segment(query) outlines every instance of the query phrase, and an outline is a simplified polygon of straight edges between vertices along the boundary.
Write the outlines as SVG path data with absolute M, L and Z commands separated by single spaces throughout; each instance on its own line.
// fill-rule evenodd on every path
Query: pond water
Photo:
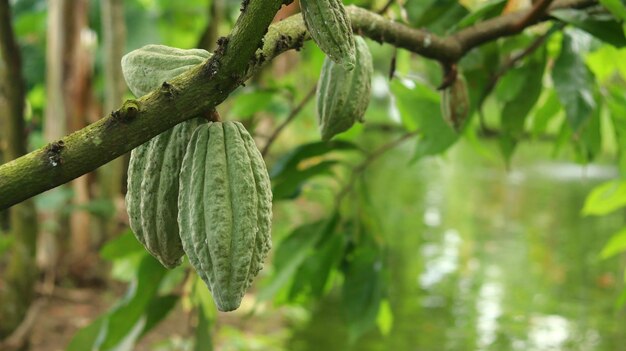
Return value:
M 386 244 L 389 250 L 387 263 L 391 274 L 388 295 L 394 323 L 386 336 L 377 330 L 368 333 L 355 344 L 348 345 L 347 331 L 341 320 L 338 297 L 330 297 L 320 304 L 308 323 L 295 329 L 286 348 L 290 350 L 433 350 L 602 350 L 611 351 L 626 350 L 626 312 L 616 309 L 615 303 L 623 286 L 624 258 L 598 259 L 599 252 L 610 236 L 624 224 L 624 214 L 582 218 L 579 214 L 588 191 L 600 182 L 615 176 L 615 171 L 609 167 L 595 166 L 585 167 L 537 158 L 538 145 L 520 150 L 511 170 L 507 171 L 500 161 L 478 156 L 462 143 L 444 159 L 429 159 L 408 167 L 413 144 L 409 142 L 374 163 L 368 172 L 367 181 Z

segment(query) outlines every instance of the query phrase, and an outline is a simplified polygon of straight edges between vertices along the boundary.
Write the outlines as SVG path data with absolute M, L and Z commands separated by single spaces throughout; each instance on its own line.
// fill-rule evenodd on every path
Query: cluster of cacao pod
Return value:
M 371 79 L 373 72 L 372 58 L 364 38 L 354 36 L 349 18 L 341 0 L 301 0 L 300 4 L 305 25 L 312 38 L 326 55 L 316 90 L 318 123 L 322 140 L 329 140 L 334 136 L 349 129 L 356 122 L 364 122 L 364 114 L 369 104 L 371 91 Z
M 263 262 L 271 246 L 272 192 L 266 165 L 251 136 L 239 122 L 209 122 L 198 118 L 181 123 L 132 150 L 128 174 L 128 187 L 126 202 L 131 229 L 150 254 L 168 268 L 179 265 L 184 254 L 188 256 L 190 263 L 211 291 L 218 309 L 222 311 L 231 311 L 239 307 L 246 290 L 263 266 Z M 158 45 L 149 45 L 128 54 L 122 60 L 123 74 L 130 89 L 137 96 L 143 96 L 167 81 L 209 58 L 211 54 L 203 50 L 184 50 Z

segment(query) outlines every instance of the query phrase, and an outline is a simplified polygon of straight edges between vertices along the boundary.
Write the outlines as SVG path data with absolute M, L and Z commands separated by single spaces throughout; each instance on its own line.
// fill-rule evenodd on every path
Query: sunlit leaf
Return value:
M 354 150 L 359 150 L 358 146 L 350 142 L 338 140 L 334 140 L 327 142 L 315 142 L 301 145 L 287 153 L 275 162 L 270 172 L 271 178 L 276 178 L 286 175 L 284 174 L 298 168 L 297 167 L 302 161 L 310 158 L 324 155 L 333 151 L 339 151 L 343 150 L 347 151 Z
M 531 129 L 533 138 L 537 138 L 542 134 L 547 132 L 548 125 L 558 114 L 561 110 L 561 105 L 556 94 L 554 90 L 550 89 L 546 98 L 541 106 L 536 109 L 532 119 L 532 125 Z
M 390 304 L 388 300 L 383 300 L 380 305 L 380 307 L 376 321 L 376 323 L 380 331 L 383 336 L 388 336 L 392 329 L 393 325 L 393 313 Z
M 554 65 L 552 77 L 559 98 L 566 112 L 566 116 L 573 131 L 577 131 L 584 122 L 589 118 L 596 107 L 596 103 L 594 98 L 595 82 L 593 75 L 582 59 L 583 49 L 575 35 L 565 31 L 563 38 L 561 52 Z
M 626 228 L 623 229 L 616 233 L 612 235 L 608 242 L 604 247 L 600 255 L 604 259 L 606 259 L 621 253 L 626 252 Z
M 626 206 L 626 180 L 611 180 L 613 181 L 606 182 L 594 188 L 588 196 L 586 200 L 582 211 L 583 215 L 605 215 Z

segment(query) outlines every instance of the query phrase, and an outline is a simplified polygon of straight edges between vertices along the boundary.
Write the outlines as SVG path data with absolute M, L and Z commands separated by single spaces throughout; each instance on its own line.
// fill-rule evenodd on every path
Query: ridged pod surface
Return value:
M 121 61 L 123 74 L 128 86 L 133 94 L 138 97 L 142 96 L 159 87 L 163 82 L 171 79 L 185 72 L 191 68 L 206 61 L 212 54 L 205 50 L 199 49 L 191 49 L 187 50 L 170 47 L 162 45 L 148 45 L 132 51 L 124 56 Z
M 316 93 L 318 122 L 322 140 L 329 140 L 335 135 L 349 129 L 356 121 L 363 122 L 365 112 L 369 104 L 371 89 L 371 78 L 373 71 L 372 58 L 365 40 L 360 37 L 356 37 L 356 60 L 354 69 L 349 71 L 328 58 L 324 61 Z
M 312 38 L 323 52 L 335 62 L 342 65 L 345 69 L 350 70 L 355 66 L 355 43 L 350 21 L 343 4 L 341 0 L 300 0 L 300 5 L 305 25 Z
M 466 81 L 463 75 L 459 73 L 451 86 L 442 91 L 441 99 L 440 103 L 442 115 L 446 123 L 452 127 L 457 132 L 461 130 L 469 114 L 470 105 Z
M 135 149 L 131 153 L 128 175 L 128 189 L 126 197 L 126 204 L 132 230 L 144 247 L 168 269 L 180 264 L 183 252 L 178 230 L 178 198 L 179 174 L 187 144 L 195 128 L 203 123 L 203 119 L 194 119 L 180 124 L 159 135 Z M 202 63 L 212 55 L 208 51 L 196 49 L 185 50 L 159 45 L 147 45 L 124 56 L 122 60 L 122 68 L 125 79 L 131 91 L 137 96 L 142 96 L 159 87 L 162 83 L 183 73 L 198 64 Z
M 161 262 L 166 268 L 173 268 L 181 263 L 181 258 L 184 254 L 177 221 L 178 217 L 178 204 L 179 174 L 187 144 L 195 128 L 204 123 L 204 120 L 198 118 L 180 124 L 159 135 L 131 152 L 128 174 L 128 190 L 126 196 L 126 204 L 131 228 L 137 239 L 143 244 L 147 251 Z
M 271 186 L 265 163 L 252 138 L 240 122 L 213 122 L 199 127 L 195 130 L 186 152 L 180 176 L 179 211 L 179 222 L 182 244 L 191 264 L 210 289 L 218 309 L 222 311 L 230 311 L 238 308 L 245 293 L 254 278 L 263 267 L 263 262 L 271 246 L 271 230 L 272 202 Z

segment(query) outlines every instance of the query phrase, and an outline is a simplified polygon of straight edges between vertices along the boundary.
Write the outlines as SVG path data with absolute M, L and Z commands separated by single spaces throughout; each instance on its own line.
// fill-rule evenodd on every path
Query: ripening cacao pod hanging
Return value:
M 159 260 L 165 267 L 172 268 L 180 264 L 184 253 L 179 234 L 177 219 L 178 215 L 178 204 L 179 174 L 187 144 L 195 128 L 204 123 L 204 120 L 198 118 L 177 125 L 135 149 L 131 153 L 128 174 L 128 184 L 126 198 L 126 204 L 131 228 L 137 239 L 142 243 L 149 253 Z
M 180 176 L 179 211 L 178 219 L 182 244 L 191 264 L 209 288 L 220 311 L 230 311 L 238 308 L 245 293 L 254 278 L 262 268 L 264 260 L 271 246 L 270 232 L 272 211 L 271 206 L 272 197 L 270 181 L 264 161 L 252 138 L 240 122 L 211 122 L 196 128 L 186 151 Z
M 137 238 L 152 255 L 168 268 L 172 268 L 180 263 L 184 253 L 178 230 L 178 198 L 179 174 L 187 144 L 194 129 L 203 123 L 203 119 L 193 119 L 180 124 L 155 137 L 132 151 L 129 165 L 126 204 L 131 228 Z M 211 54 L 206 51 L 197 49 L 185 50 L 159 45 L 149 45 L 133 51 L 123 57 L 122 68 L 125 79 L 131 91 L 137 96 L 142 96 L 157 88 L 164 82 L 177 76 L 209 58 Z
M 354 67 L 356 58 L 354 37 L 350 21 L 343 4 L 341 0 L 300 0 L 300 5 L 305 25 L 312 38 L 322 51 L 335 62 L 342 65 L 346 70 L 350 70 Z
M 446 123 L 456 131 L 459 132 L 462 128 L 469 114 L 470 104 L 466 81 L 463 75 L 459 72 L 455 80 L 450 87 L 446 88 L 442 92 L 440 103 L 442 115 Z
M 193 67 L 204 62 L 213 55 L 207 51 L 200 49 L 190 49 L 188 50 L 175 48 L 162 45 L 146 45 L 127 54 L 123 57 L 121 62 L 123 75 L 132 93 L 138 97 L 142 96 L 159 87 L 162 83 L 175 77 L 187 71 Z
M 360 37 L 356 37 L 356 60 L 354 69 L 349 71 L 328 58 L 324 61 L 316 93 L 318 123 L 322 140 L 329 140 L 335 135 L 349 129 L 356 121 L 364 122 L 364 115 L 370 102 L 371 84 L 373 69 L 372 58 L 365 40 Z

